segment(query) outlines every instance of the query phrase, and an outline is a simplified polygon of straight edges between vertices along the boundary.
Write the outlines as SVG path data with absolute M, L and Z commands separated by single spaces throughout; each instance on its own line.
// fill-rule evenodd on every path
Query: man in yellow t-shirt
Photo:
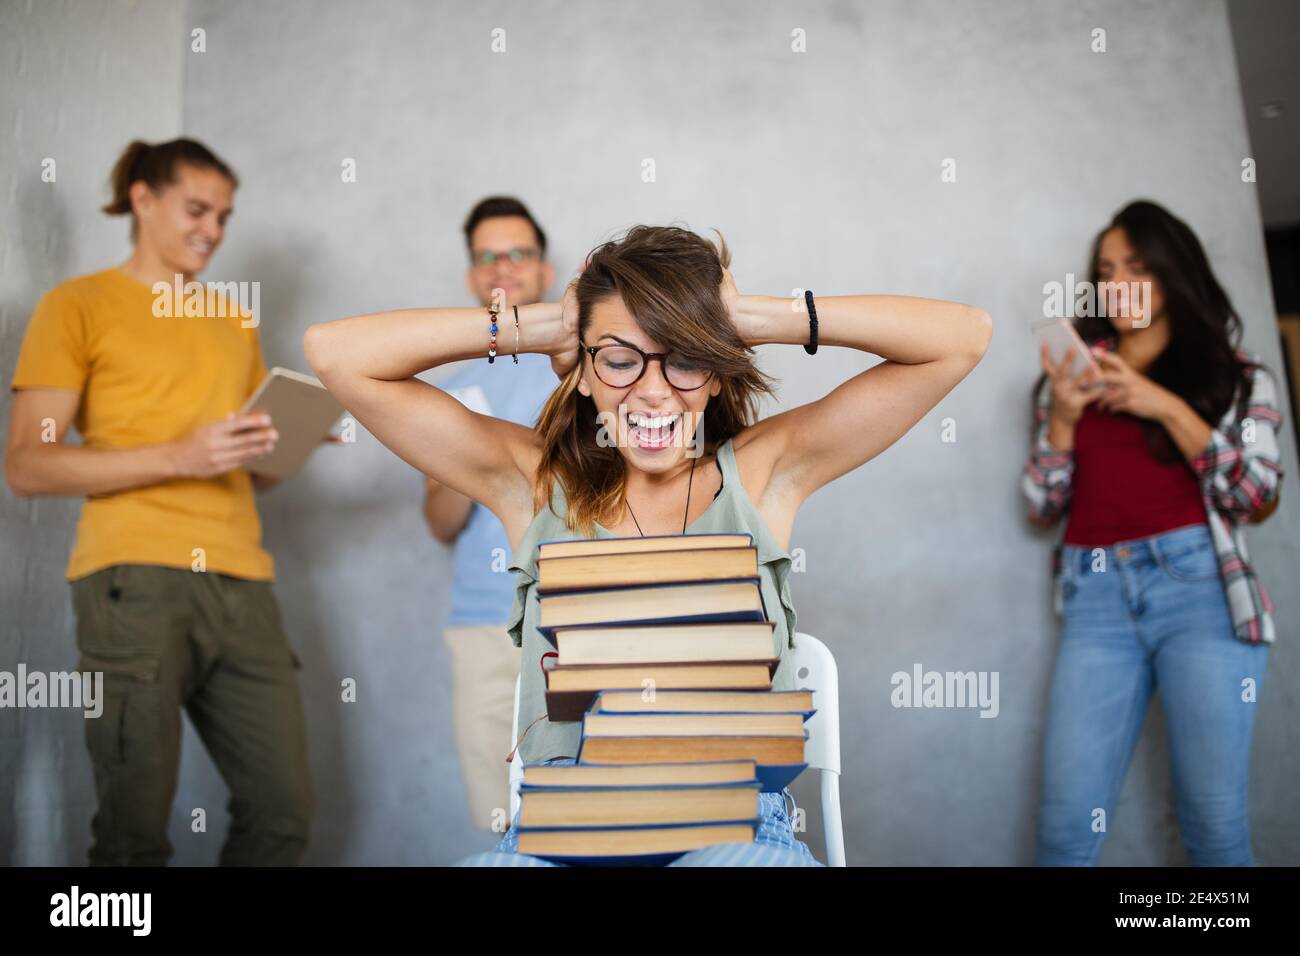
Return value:
M 204 299 L 201 316 L 160 290 L 188 282 L 204 268 L 223 237 L 237 181 L 230 169 L 200 143 L 183 139 L 151 146 L 134 141 L 116 164 L 108 213 L 132 215 L 133 252 L 124 264 L 63 282 L 40 300 L 28 326 L 11 385 L 14 391 L 4 471 L 15 494 L 85 496 L 68 566 L 83 670 L 103 672 L 105 704 L 100 718 L 87 718 L 86 740 L 93 764 L 98 801 L 90 863 L 163 865 L 173 852 L 166 832 L 180 762 L 181 708 L 185 709 L 231 791 L 231 824 L 220 862 L 232 864 L 293 864 L 306 846 L 313 805 L 296 665 L 272 590 L 273 560 L 264 549 L 252 488 L 272 484 L 245 469 L 274 446 L 277 435 L 267 416 L 237 413 L 265 375 L 254 317 L 224 298 Z M 63 441 L 71 424 L 83 438 L 80 447 Z

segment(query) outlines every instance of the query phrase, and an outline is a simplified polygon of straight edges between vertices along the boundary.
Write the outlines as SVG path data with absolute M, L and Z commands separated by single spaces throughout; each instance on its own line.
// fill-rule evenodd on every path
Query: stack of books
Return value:
M 538 558 L 539 631 L 557 648 L 557 664 L 547 672 L 548 718 L 553 721 L 583 721 L 578 764 L 525 767 L 519 834 L 519 851 L 569 862 L 648 863 L 718 843 L 752 841 L 758 821 L 758 792 L 783 790 L 804 768 L 805 722 L 813 712 L 812 690 L 772 692 L 772 677 L 779 660 L 760 585 L 757 551 L 749 534 L 660 536 L 543 543 Z
M 759 784 L 753 761 L 608 766 L 590 765 L 532 765 L 524 768 L 518 836 L 519 852 L 569 863 L 660 865 L 686 852 L 718 844 L 753 841 L 758 819 Z

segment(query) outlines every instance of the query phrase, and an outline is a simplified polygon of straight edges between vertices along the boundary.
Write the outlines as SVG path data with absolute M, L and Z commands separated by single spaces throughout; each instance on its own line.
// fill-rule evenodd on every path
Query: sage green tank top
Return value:
M 581 722 L 552 722 L 546 717 L 545 678 L 542 668 L 542 656 L 555 649 L 537 630 L 540 606 L 536 593 L 538 546 L 543 542 L 581 539 L 581 535 L 567 528 L 559 515 L 566 514 L 567 504 L 561 484 L 557 479 L 552 489 L 553 512 L 549 507 L 539 511 L 512 555 L 510 570 L 515 573 L 516 589 L 508 627 L 512 642 L 522 649 L 517 754 L 527 765 L 561 757 L 577 758 L 581 733 Z M 750 533 L 757 551 L 761 591 L 768 619 L 774 621 L 774 655 L 781 659 L 773 677 L 773 690 L 789 690 L 795 687 L 788 649 L 793 648 L 797 617 L 789 592 L 790 555 L 781 548 L 741 483 L 730 438 L 718 447 L 717 458 L 723 477 L 722 489 L 704 513 L 687 527 L 687 534 Z M 597 523 L 595 539 L 617 537 Z

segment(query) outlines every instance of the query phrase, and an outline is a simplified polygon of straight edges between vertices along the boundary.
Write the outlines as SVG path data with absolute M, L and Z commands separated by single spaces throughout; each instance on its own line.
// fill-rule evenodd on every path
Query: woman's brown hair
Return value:
M 101 209 L 108 215 L 133 214 L 129 191 L 133 183 L 143 180 L 155 193 L 175 182 L 178 163 L 202 169 L 211 169 L 223 174 L 237 189 L 238 179 L 232 169 L 199 141 L 186 138 L 179 138 L 171 141 L 152 145 L 138 140 L 132 141 L 125 149 L 116 162 L 110 177 L 111 201 Z M 132 242 L 137 238 L 138 224 L 133 215 L 131 234 Z
M 584 342 L 596 303 L 617 296 L 642 330 L 654 341 L 711 369 L 721 381 L 720 394 L 709 399 L 697 438 L 705 455 L 755 421 L 758 394 L 773 394 L 772 380 L 755 366 L 753 350 L 744 343 L 729 316 L 720 292 L 724 269 L 730 265 L 730 254 L 720 232 L 718 247 L 693 232 L 679 227 L 638 225 L 621 237 L 596 247 L 576 283 L 579 340 Z M 534 482 L 534 513 L 549 506 L 552 484 L 558 477 L 568 503 L 566 527 L 592 537 L 595 523 L 614 523 L 622 513 L 627 465 L 618 448 L 598 443 L 600 428 L 595 403 L 576 389 L 589 356 L 581 352 L 580 359 L 545 404 L 535 425 L 543 440 L 543 454 Z

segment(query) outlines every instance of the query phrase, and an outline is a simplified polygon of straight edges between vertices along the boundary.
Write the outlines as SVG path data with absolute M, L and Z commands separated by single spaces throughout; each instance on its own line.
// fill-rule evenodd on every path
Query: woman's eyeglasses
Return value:
M 594 347 L 583 345 L 583 351 L 590 355 L 595 373 L 605 385 L 616 388 L 630 387 L 641 378 L 650 361 L 658 359 L 665 378 L 672 387 L 686 391 L 697 389 L 707 383 L 713 371 L 679 352 L 647 353 L 633 346 L 608 344 Z

